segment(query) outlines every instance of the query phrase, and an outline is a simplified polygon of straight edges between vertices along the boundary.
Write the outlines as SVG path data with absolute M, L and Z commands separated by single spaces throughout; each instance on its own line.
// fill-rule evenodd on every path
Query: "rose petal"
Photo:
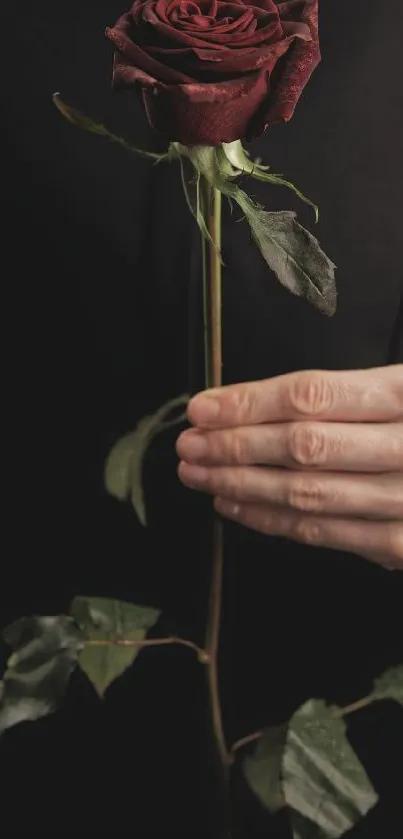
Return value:
M 262 133 L 269 124 L 281 121 L 288 121 L 292 117 L 297 103 L 304 88 L 321 59 L 318 32 L 318 0 L 313 0 L 303 4 L 303 22 L 309 26 L 311 37 L 310 42 L 298 38 L 283 59 L 276 79 L 272 84 L 271 94 L 252 120 L 245 136 L 248 140 Z M 289 0 L 278 5 L 281 14 L 295 13 L 296 7 L 301 8 L 301 0 Z
M 246 128 L 259 106 L 268 95 L 269 85 L 269 78 L 267 73 L 263 71 L 239 79 L 217 84 L 188 84 L 177 86 L 158 85 L 152 93 L 147 87 L 142 90 L 142 97 L 150 124 L 163 134 L 168 134 L 169 140 L 178 141 L 185 145 L 217 145 L 223 142 L 231 142 L 244 135 Z
M 192 83 L 192 79 L 179 71 L 173 69 L 157 61 L 133 42 L 121 31 L 115 28 L 107 28 L 106 34 L 118 51 L 133 67 L 133 77 L 134 81 L 137 68 L 143 71 L 149 76 L 169 84 L 180 84 L 188 82 Z M 128 84 L 128 63 L 124 64 L 124 73 L 122 74 L 120 70 L 120 63 L 116 62 L 114 67 L 113 80 L 115 86 L 117 87 Z
M 260 134 L 269 123 L 290 118 L 305 85 L 320 59 L 318 36 L 318 0 L 254 0 L 253 6 L 239 0 L 135 0 L 130 12 L 123 16 L 107 34 L 118 51 L 114 66 L 114 83 L 117 87 L 131 85 L 141 89 L 143 100 L 150 122 L 170 139 L 186 144 L 203 144 L 214 145 Z

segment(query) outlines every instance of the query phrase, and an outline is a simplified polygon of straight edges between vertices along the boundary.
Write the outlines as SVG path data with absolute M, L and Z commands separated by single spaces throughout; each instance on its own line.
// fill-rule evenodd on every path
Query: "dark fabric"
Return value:
M 74 593 L 98 593 L 161 606 L 165 617 L 160 629 L 202 637 L 209 570 L 208 501 L 181 488 L 175 475 L 174 434 L 158 439 L 148 457 L 145 476 L 151 528 L 143 531 L 130 509 L 108 498 L 103 488 L 103 465 L 111 444 L 146 412 L 189 387 L 202 388 L 200 268 L 197 231 L 187 212 L 176 165 L 156 168 L 66 124 L 50 102 L 54 92 L 144 148 L 159 147 L 133 97 L 113 95 L 110 88 L 111 54 L 103 32 L 124 10 L 119 0 L 73 0 L 67 5 L 9 1 L 2 17 L 8 74 L 2 76 L 3 248 L 3 376 L 4 418 L 3 475 L 8 511 L 3 527 L 1 622 L 26 613 L 55 613 L 66 608 Z M 359 368 L 403 361 L 402 330 L 403 107 L 401 77 L 402 0 L 321 1 L 322 64 L 306 89 L 291 124 L 273 128 L 251 148 L 320 204 L 319 237 L 338 267 L 339 308 L 330 321 L 281 289 L 269 274 L 249 239 L 247 227 L 224 214 L 224 349 L 226 382 L 262 378 L 303 368 Z M 14 729 L 0 743 L 1 817 L 5 833 L 92 833 L 214 837 L 220 809 L 211 761 L 203 670 L 186 650 L 166 649 L 144 652 L 132 670 L 114 686 L 103 706 L 78 676 L 60 713 L 36 725 Z M 356 557 L 258 537 L 231 525 L 227 526 L 222 671 L 222 693 L 229 741 L 288 716 L 302 700 L 315 694 L 345 704 L 368 692 L 374 674 L 403 659 L 402 616 L 403 575 L 382 570 Z M 403 714 L 387 703 L 351 718 L 350 735 L 381 796 L 381 804 L 350 836 L 378 838 L 401 835 Z M 239 835 L 290 839 L 284 819 L 267 819 L 237 776 L 234 797 Z M 308 208 L 295 204 L 290 193 L 255 184 L 248 187 L 269 208 L 297 208 L 303 222 L 312 224 Z

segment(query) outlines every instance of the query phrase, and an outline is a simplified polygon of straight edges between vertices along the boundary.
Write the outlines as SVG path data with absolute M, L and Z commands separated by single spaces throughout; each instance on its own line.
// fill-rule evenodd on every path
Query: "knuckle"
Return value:
M 293 480 L 289 488 L 287 500 L 289 506 L 293 509 L 304 512 L 320 512 L 324 506 L 325 495 L 323 485 L 318 482 L 310 480 L 297 478 Z
M 232 407 L 234 416 L 243 423 L 246 423 L 254 417 L 257 410 L 258 402 L 258 394 L 256 390 L 249 387 L 247 388 L 240 388 L 234 391 L 232 395 Z
M 243 501 L 247 495 L 248 489 L 248 482 L 243 469 L 238 470 L 234 468 L 235 469 L 226 469 L 218 479 L 216 485 L 213 489 L 215 493 L 223 494 L 236 501 Z
M 263 533 L 267 535 L 272 535 L 276 528 L 276 516 L 270 511 L 265 510 L 261 512 L 259 522 L 259 530 Z M 257 518 L 255 514 L 255 521 L 257 521 Z
M 388 553 L 392 560 L 393 564 L 400 568 L 403 568 L 403 523 L 392 524 L 389 530 L 388 547 Z
M 240 431 L 236 431 L 232 436 L 228 454 L 232 463 L 239 464 L 247 464 L 250 460 L 250 446 L 248 438 L 245 434 Z
M 396 464 L 398 469 L 403 471 L 403 423 L 399 423 L 397 426 L 397 432 L 393 440 L 391 440 L 392 454 L 394 460 Z
M 292 381 L 289 392 L 289 400 L 292 409 L 299 414 L 305 416 L 313 416 L 325 414 L 332 408 L 335 398 L 335 391 L 325 373 L 313 371 L 315 372 L 304 372 L 296 376 Z
M 403 524 L 403 476 L 399 473 L 391 473 L 382 475 L 378 478 L 381 495 L 387 511 L 388 518 L 395 519 Z
M 290 426 L 288 445 L 289 455 L 292 461 L 299 465 L 310 466 L 315 466 L 325 464 L 328 458 L 328 442 L 323 430 L 313 424 L 307 423 L 297 423 Z
M 396 407 L 396 416 L 401 419 L 403 419 L 403 364 L 393 365 L 390 369 L 392 371 L 393 375 L 394 386 L 393 391 L 393 395 Z
M 295 523 L 293 530 L 293 536 L 295 540 L 304 544 L 315 546 L 320 544 L 322 539 L 322 529 L 319 520 L 317 521 L 310 517 L 301 516 Z

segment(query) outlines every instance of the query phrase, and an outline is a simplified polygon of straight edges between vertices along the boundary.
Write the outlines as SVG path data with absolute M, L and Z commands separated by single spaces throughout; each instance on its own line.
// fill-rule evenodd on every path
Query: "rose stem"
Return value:
M 222 325 L 221 318 L 222 302 L 221 297 L 222 289 L 221 266 L 221 194 L 219 190 L 210 187 L 203 178 L 202 185 L 202 210 L 205 216 L 212 241 L 208 242 L 202 237 L 205 359 L 206 388 L 219 387 L 222 383 Z M 231 760 L 227 750 L 223 727 L 218 675 L 218 661 L 222 600 L 223 561 L 223 529 L 221 520 L 214 514 L 212 541 L 212 569 L 205 643 L 205 649 L 209 657 L 207 668 L 213 731 L 219 755 L 226 778 Z

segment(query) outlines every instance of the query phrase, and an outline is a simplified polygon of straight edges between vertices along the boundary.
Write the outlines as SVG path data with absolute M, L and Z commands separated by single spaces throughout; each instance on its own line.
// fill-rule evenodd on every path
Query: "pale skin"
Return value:
M 311 545 L 351 552 L 392 570 L 403 570 L 403 363 L 365 370 L 343 371 L 303 371 L 261 381 L 232 385 L 198 394 L 189 403 L 188 416 L 193 428 L 182 432 L 176 444 L 180 459 L 179 477 L 186 486 L 212 494 L 216 510 L 223 516 L 264 534 L 278 536 Z

